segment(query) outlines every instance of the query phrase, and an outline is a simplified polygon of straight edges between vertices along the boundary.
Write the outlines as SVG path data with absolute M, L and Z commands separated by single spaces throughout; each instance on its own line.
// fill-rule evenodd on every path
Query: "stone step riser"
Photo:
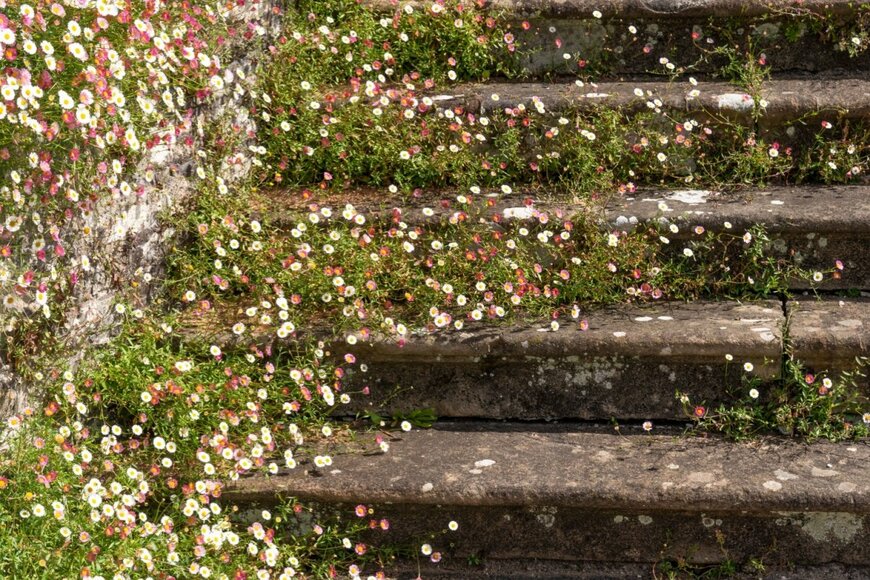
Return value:
M 635 340 L 616 336 L 612 333 L 630 332 L 639 324 L 591 321 L 591 330 L 604 335 L 599 343 L 587 346 L 580 330 L 566 328 L 557 333 L 530 331 L 523 336 L 547 346 L 548 353 L 526 354 L 522 348 L 500 355 L 500 347 L 475 349 L 474 341 L 465 347 L 466 354 L 452 359 L 434 344 L 418 343 L 419 353 L 406 353 L 395 347 L 373 355 L 360 348 L 357 358 L 368 365 L 368 373 L 348 375 L 348 387 L 352 390 L 369 387 L 370 397 L 355 396 L 347 412 L 388 409 L 407 413 L 419 408 L 432 408 L 439 417 L 539 420 L 563 419 L 604 420 L 688 419 L 675 391 L 690 392 L 694 401 L 704 401 L 711 406 L 728 401 L 728 390 L 740 388 L 744 361 L 754 364 L 753 375 L 772 381 L 780 376 L 779 313 L 774 310 L 763 312 L 759 309 L 746 325 L 745 342 L 732 344 L 694 345 L 694 353 L 673 353 L 676 348 L 665 344 L 669 334 L 662 333 L 662 343 L 653 352 L 637 355 L 637 350 L 647 350 Z M 724 355 L 731 354 L 736 362 L 728 363 Z M 391 396 L 401 388 L 401 397 Z
M 666 74 L 672 73 L 659 60 L 665 57 L 677 67 L 686 67 L 694 74 L 717 73 L 728 61 L 710 54 L 714 47 L 738 47 L 737 59 L 751 48 L 755 58 L 765 57 L 765 69 L 805 73 L 828 72 L 834 70 L 857 71 L 870 69 L 870 52 L 858 50 L 852 42 L 856 22 L 868 20 L 867 4 L 837 0 L 826 2 L 778 2 L 715 0 L 708 2 L 676 0 L 598 2 L 583 0 L 493 0 L 485 3 L 508 33 L 506 42 L 515 48 L 508 51 L 501 49 L 495 54 L 510 68 L 533 75 L 590 74 L 614 76 L 651 73 Z M 432 4 L 425 2 L 396 2 L 392 0 L 364 0 L 371 7 L 388 15 L 409 5 L 417 11 L 427 11 Z M 849 49 L 858 53 L 850 57 Z
M 486 322 L 469 323 L 463 331 L 449 330 L 423 336 L 408 336 L 403 343 L 389 339 L 330 346 L 338 358 L 351 351 L 359 363 L 347 369 L 342 389 L 354 394 L 350 404 L 337 407 L 336 416 L 350 416 L 367 411 L 407 412 L 431 407 L 438 417 L 537 420 L 677 420 L 689 418 L 676 396 L 676 390 L 687 392 L 695 401 L 711 405 L 727 401 L 729 389 L 739 388 L 745 375 L 773 382 L 779 378 L 783 352 L 782 331 L 785 319 L 780 302 L 769 301 L 748 305 L 730 303 L 660 304 L 650 307 L 584 313 L 577 321 L 561 320 L 562 327 L 554 333 L 546 321 L 534 326 L 495 326 Z M 254 337 L 254 341 L 280 349 L 293 344 L 270 336 Z M 754 365 L 751 373 L 744 372 L 744 362 Z M 581 320 L 588 322 L 588 328 L 580 329 Z M 359 394 L 367 387 L 369 395 Z
M 730 60 L 721 56 L 712 56 L 703 49 L 722 45 L 723 41 L 706 46 L 693 40 L 692 36 L 698 29 L 707 30 L 706 22 L 695 20 L 680 20 L 664 23 L 645 21 L 617 21 L 532 19 L 528 31 L 515 26 L 517 41 L 524 49 L 517 59 L 520 70 L 531 76 L 558 75 L 591 75 L 596 78 L 652 74 L 667 74 L 683 69 L 694 75 L 721 75 Z M 764 55 L 767 71 L 777 73 L 817 74 L 840 70 L 852 74 L 870 69 L 870 53 L 864 52 L 853 57 L 808 33 L 793 41 L 783 39 L 780 31 L 786 22 L 769 22 L 759 27 L 760 32 L 744 36 L 737 41 L 743 48 L 754 43 L 756 59 Z M 765 33 L 773 35 L 767 42 L 758 38 Z M 640 34 L 631 34 L 628 26 L 634 26 Z M 742 51 L 735 58 L 749 59 Z M 672 71 L 665 66 L 671 62 L 676 68 Z
M 727 57 L 711 54 L 714 47 L 740 46 L 734 58 L 748 60 L 746 50 L 751 46 L 756 59 L 765 58 L 763 69 L 775 73 L 815 74 L 842 71 L 850 74 L 870 70 L 870 50 L 852 56 L 836 41 L 824 40 L 818 33 L 808 32 L 806 24 L 793 18 L 750 20 L 736 24 L 733 19 L 683 18 L 656 19 L 647 17 L 634 19 L 616 18 L 611 19 L 532 17 L 510 21 L 510 34 L 514 35 L 518 48 L 515 55 L 507 60 L 527 75 L 590 76 L 597 78 L 652 74 L 670 74 L 683 69 L 694 75 L 720 75 L 729 62 Z M 786 37 L 786 31 L 795 36 Z M 670 62 L 675 69 L 667 68 Z
M 678 560 L 661 559 L 655 567 L 649 563 L 630 563 L 619 560 L 604 562 L 533 560 L 521 557 L 514 559 L 493 559 L 483 560 L 472 558 L 465 560 L 453 558 L 446 559 L 437 564 L 408 561 L 399 561 L 395 572 L 391 573 L 388 580 L 414 580 L 421 575 L 429 580 L 477 580 L 481 578 L 497 578 L 501 580 L 610 580 L 641 579 L 653 577 L 653 570 L 659 573 L 659 578 L 667 577 L 666 572 L 680 569 Z M 733 576 L 743 580 L 862 580 L 870 576 L 870 566 L 847 566 L 837 563 L 801 566 L 792 563 L 774 564 L 764 562 L 764 571 L 750 564 L 743 566 L 743 571 L 748 571 L 748 575 Z M 711 565 L 685 566 L 687 574 L 701 575 L 711 573 L 717 569 L 731 569 L 726 562 L 725 566 Z
M 838 563 L 850 565 L 870 565 L 870 556 L 864 548 L 870 540 L 870 516 L 845 512 L 775 512 L 763 513 L 608 510 L 603 511 L 555 506 L 447 506 L 375 505 L 376 513 L 394 522 L 395 533 L 372 535 L 370 541 L 409 544 L 451 519 L 461 522 L 461 529 L 433 540 L 434 549 L 443 549 L 446 562 L 463 561 L 476 556 L 490 561 L 524 559 L 563 561 L 653 563 L 665 560 L 682 561 L 695 566 L 716 565 L 728 559 L 741 563 L 762 558 L 768 567 Z M 338 506 L 346 513 L 353 510 L 353 505 Z M 321 506 L 325 511 L 336 506 Z
M 371 393 L 369 397 L 355 396 L 348 408 L 338 409 L 340 414 L 372 411 L 410 413 L 418 409 L 432 409 L 438 417 L 485 419 L 637 421 L 649 420 L 688 420 L 689 416 L 675 396 L 677 391 L 690 392 L 696 402 L 703 401 L 712 408 L 731 401 L 726 392 L 739 389 L 741 383 L 739 366 L 726 367 L 723 357 L 705 364 L 698 361 L 677 361 L 667 358 L 648 358 L 617 355 L 596 357 L 583 353 L 576 356 L 580 361 L 529 358 L 493 359 L 481 364 L 445 364 L 439 361 L 386 363 L 360 357 L 370 366 L 368 376 L 353 376 L 347 383 L 351 392 L 367 386 Z M 771 373 L 765 378 L 772 381 L 778 377 L 778 362 L 756 358 L 755 353 L 745 353 L 739 360 L 754 361 L 756 370 Z M 392 396 L 398 391 L 402 392 L 400 397 Z
M 787 348 L 790 356 L 799 361 L 810 371 L 819 372 L 824 370 L 847 371 L 854 368 L 856 357 L 870 357 L 870 302 L 867 298 L 846 300 L 830 299 L 819 302 L 810 296 L 797 300 L 791 300 L 786 303 L 786 309 L 789 319 L 789 336 L 787 342 Z M 864 393 L 870 393 L 870 380 L 866 376 L 860 384 L 864 389 Z

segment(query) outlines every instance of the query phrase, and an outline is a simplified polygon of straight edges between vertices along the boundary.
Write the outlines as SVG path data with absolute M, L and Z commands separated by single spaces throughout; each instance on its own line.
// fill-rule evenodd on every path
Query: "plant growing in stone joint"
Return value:
M 719 432 L 738 440 L 766 434 L 779 433 L 812 441 L 821 438 L 832 440 L 857 439 L 870 436 L 870 397 L 865 372 L 870 359 L 859 357 L 853 370 L 832 378 L 823 373 L 815 374 L 806 370 L 800 362 L 789 358 L 784 361 L 781 378 L 775 381 L 763 381 L 757 377 L 744 375 L 741 385 L 731 395 L 735 402 L 712 409 L 692 403 L 688 394 L 676 393 L 687 415 L 695 419 L 697 429 Z
M 784 141 L 764 138 L 749 128 L 717 116 L 703 121 L 665 111 L 656 96 L 637 89 L 637 101 L 650 107 L 647 112 L 636 114 L 621 111 L 568 108 L 550 112 L 539 98 L 530 106 L 521 104 L 478 114 L 461 101 L 446 105 L 433 98 L 431 90 L 396 87 L 384 88 L 376 84 L 365 97 L 348 90 L 308 96 L 303 106 L 289 106 L 287 88 L 277 87 L 268 91 L 270 104 L 257 104 L 256 110 L 269 117 L 273 127 L 263 141 L 263 161 L 270 169 L 261 175 L 268 184 L 311 185 L 321 189 L 345 189 L 355 186 L 397 186 L 404 190 L 437 186 L 497 186 L 505 183 L 543 185 L 575 195 L 611 190 L 630 191 L 636 186 L 764 184 L 770 182 L 814 178 L 818 167 L 828 172 L 824 177 L 828 182 L 849 182 L 856 173 L 837 173 L 827 169 L 830 148 L 839 146 L 836 134 L 819 125 L 817 144 L 796 150 Z M 868 140 L 867 133 L 853 129 L 851 141 L 840 149 L 856 156 L 853 165 L 861 172 Z M 483 97 L 493 101 L 501 97 L 494 92 Z M 281 71 L 273 71 L 268 78 L 279 76 Z M 698 90 L 686 84 L 686 92 Z
M 763 84 L 770 78 L 770 68 L 765 56 L 754 47 L 751 38 L 747 42 L 746 46 L 741 47 L 737 44 L 726 33 L 726 43 L 710 49 L 696 42 L 697 47 L 711 57 L 723 57 L 726 63 L 719 69 L 719 75 L 733 83 L 741 87 L 753 97 L 756 115 L 764 107 L 761 101 L 761 92 Z
M 856 9 L 848 20 L 829 14 L 821 13 L 803 8 L 798 5 L 776 9 L 780 13 L 798 17 L 790 28 L 793 34 L 799 34 L 801 26 L 809 29 L 820 35 L 823 40 L 830 43 L 839 50 L 848 53 L 852 58 L 860 55 L 870 47 L 870 7 L 865 3 L 857 3 Z
M 336 1 L 287 13 L 288 32 L 271 50 L 278 57 L 261 66 L 256 99 L 250 106 L 251 116 L 264 128 L 260 156 L 267 169 L 259 176 L 267 183 L 346 188 L 361 185 L 413 187 L 518 184 L 522 182 L 558 186 L 575 193 L 630 188 L 637 184 L 666 185 L 690 182 L 715 185 L 756 184 L 810 176 L 801 164 L 814 168 L 828 153 L 820 148 L 807 151 L 806 159 L 794 157 L 791 144 L 764 139 L 752 130 L 711 113 L 714 122 L 670 116 L 653 95 L 639 94 L 652 111 L 635 117 L 614 111 L 546 111 L 541 101 L 480 115 L 463 103 L 444 104 L 433 96 L 456 81 L 481 79 L 496 71 L 497 56 L 514 48 L 512 33 L 502 33 L 499 21 L 469 2 L 434 3 L 439 9 L 398 8 L 380 15 L 352 2 Z M 752 96 L 756 118 L 766 107 L 759 91 L 769 72 L 763 55 L 753 44 L 746 49 L 729 45 L 713 48 L 698 44 L 709 57 L 727 55 L 724 74 L 746 87 Z M 427 58 L 429 47 L 439 42 L 452 48 L 450 57 Z M 495 102 L 499 94 L 482 96 Z
M 807 148 L 802 165 L 801 173 L 805 173 L 810 179 L 814 178 L 826 183 L 838 183 L 859 181 L 865 177 L 870 160 L 870 140 L 868 140 L 868 127 L 863 123 L 850 124 L 846 123 L 836 126 L 826 119 L 813 119 L 822 129 L 814 135 L 812 146 Z M 799 175 L 798 179 L 804 178 Z
M 826 23 L 827 28 L 824 33 L 830 40 L 834 42 L 836 47 L 854 57 L 866 51 L 870 46 L 870 7 L 866 4 L 860 5 L 856 15 L 849 24 L 842 26 L 832 26 L 830 22 Z
M 654 580 L 665 579 L 669 580 L 688 579 L 702 579 L 729 578 L 737 574 L 739 565 L 727 548 L 726 538 L 723 532 L 717 529 L 714 533 L 717 544 L 721 553 L 721 562 L 707 565 L 692 562 L 691 554 L 681 555 L 677 557 L 665 557 L 666 545 L 663 550 L 659 560 L 653 567 L 653 576 Z M 760 564 L 759 572 L 764 572 L 763 564 Z

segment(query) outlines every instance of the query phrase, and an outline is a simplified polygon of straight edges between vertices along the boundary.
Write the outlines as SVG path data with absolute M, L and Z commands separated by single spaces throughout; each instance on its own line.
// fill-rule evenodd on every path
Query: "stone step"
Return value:
M 809 298 L 786 303 L 787 318 L 780 301 L 668 303 L 613 307 L 583 313 L 578 320 L 564 319 L 556 332 L 544 320 L 537 324 L 494 325 L 486 322 L 470 323 L 461 331 L 452 330 L 410 335 L 401 340 L 372 336 L 351 346 L 339 340 L 328 347 L 338 358 L 351 351 L 359 364 L 348 368 L 342 389 L 353 393 L 368 388 L 369 395 L 355 394 L 349 405 L 336 408 L 336 415 L 352 416 L 360 412 L 407 413 L 429 407 L 440 417 L 476 419 L 631 421 L 655 420 L 680 421 L 688 418 L 675 392 L 687 394 L 693 403 L 710 408 L 734 402 L 733 394 L 743 388 L 744 378 L 757 377 L 774 383 L 780 376 L 782 357 L 788 352 L 811 373 L 835 379 L 854 368 L 856 356 L 870 356 L 870 302 L 867 298 L 814 300 Z M 251 334 L 240 340 L 227 332 L 223 337 L 206 337 L 228 348 L 256 343 L 282 350 L 292 346 L 294 338 L 279 340 L 272 331 L 249 327 Z M 215 326 L 207 316 L 188 330 L 203 339 L 202 328 Z
M 508 224 L 533 226 L 544 216 L 548 219 L 572 218 L 581 213 L 589 213 L 600 218 L 603 229 L 625 230 L 650 222 L 676 223 L 680 232 L 667 234 L 677 252 L 683 249 L 681 243 L 692 239 L 696 225 L 713 232 L 744 232 L 756 225 L 763 225 L 771 239 L 770 250 L 772 255 L 786 258 L 802 268 L 827 273 L 819 287 L 826 290 L 851 289 L 870 290 L 870 217 L 870 185 L 836 186 L 811 185 L 795 187 L 764 187 L 731 192 L 706 190 L 641 190 L 631 194 L 612 194 L 600 214 L 590 203 L 566 199 L 565 193 L 551 193 L 546 190 L 520 191 L 507 195 L 497 191 L 482 191 L 480 196 L 468 195 L 464 204 L 457 202 L 458 191 L 426 191 L 415 197 L 402 198 L 385 192 L 371 192 L 363 197 L 355 193 L 325 201 L 314 206 L 308 205 L 292 192 L 274 192 L 258 203 L 258 217 L 288 230 L 301 221 L 313 207 L 329 206 L 333 208 L 332 220 L 344 220 L 339 210 L 351 199 L 356 211 L 365 215 L 368 222 L 387 228 L 404 221 L 410 227 L 434 228 L 457 222 L 487 224 L 493 228 L 504 228 Z M 794 280 L 792 286 L 798 289 L 808 288 L 808 281 Z M 842 271 L 834 270 L 838 260 L 843 264 Z
M 870 113 L 870 81 L 862 77 L 794 79 L 773 78 L 764 83 L 756 97 L 735 84 L 720 82 L 655 81 L 559 82 L 494 82 L 456 85 L 449 94 L 439 94 L 430 96 L 439 108 L 461 107 L 467 111 L 482 115 L 522 106 L 533 111 L 539 104 L 546 110 L 557 113 L 568 111 L 593 111 L 602 107 L 636 113 L 650 110 L 650 102 L 661 110 L 673 113 L 714 119 L 720 117 L 763 131 L 782 129 L 791 122 L 807 123 L 810 117 L 834 122 L 844 119 L 865 119 Z M 760 107 L 762 100 L 767 102 L 764 108 Z M 757 105 L 761 114 L 756 116 Z
M 870 540 L 870 484 L 865 476 L 870 449 L 866 443 L 817 443 L 811 446 L 784 440 L 763 440 L 750 443 L 732 443 L 713 438 L 635 433 L 581 432 L 564 427 L 464 423 L 396 435 L 387 454 L 335 456 L 332 467 L 314 471 L 307 465 L 270 477 L 256 476 L 231 483 L 224 491 L 223 499 L 246 506 L 271 504 L 279 496 L 293 496 L 306 503 L 334 506 L 375 505 L 379 516 L 391 519 L 390 543 L 418 538 L 445 529 L 451 519 L 459 524 L 458 530 L 435 536 L 432 545 L 453 561 L 474 557 L 493 562 L 505 559 L 648 563 L 671 559 L 697 564 L 714 564 L 729 558 L 740 563 L 755 557 L 769 566 L 841 564 L 852 566 L 870 565 L 870 554 L 864 548 Z
M 818 287 L 828 290 L 856 288 L 870 290 L 870 186 L 808 186 L 804 187 L 769 187 L 728 194 L 704 190 L 641 193 L 613 199 L 606 212 L 608 222 L 615 228 L 631 227 L 633 222 L 647 223 L 653 220 L 665 220 L 680 226 L 680 231 L 669 236 L 675 242 L 691 239 L 694 227 L 701 226 L 710 231 L 724 232 L 726 222 L 731 224 L 730 231 L 744 231 L 756 224 L 763 225 L 771 239 L 769 250 L 772 255 L 789 258 L 794 264 L 806 269 L 825 273 L 825 278 Z M 806 288 L 809 282 L 796 280 L 791 283 L 792 288 Z M 843 266 L 841 270 L 836 269 L 838 262 Z
M 869 20 L 867 3 L 842 1 L 780 2 L 716 0 L 710 1 L 661 0 L 655 1 L 630 0 L 614 2 L 587 1 L 493 0 L 487 4 L 507 29 L 508 39 L 516 48 L 511 54 L 517 58 L 511 64 L 530 75 L 592 75 L 596 77 L 632 74 L 667 74 L 684 68 L 695 74 L 716 73 L 729 62 L 725 56 L 711 54 L 713 47 L 737 46 L 736 57 L 744 59 L 764 57 L 764 68 L 778 72 L 814 73 L 836 71 L 870 70 L 870 51 L 861 49 L 862 38 L 856 46 L 852 40 L 856 23 Z M 391 0 L 366 0 L 368 4 L 380 10 L 393 11 L 408 4 L 425 11 L 431 3 L 401 2 L 399 6 Z M 744 55 L 751 48 L 752 56 Z

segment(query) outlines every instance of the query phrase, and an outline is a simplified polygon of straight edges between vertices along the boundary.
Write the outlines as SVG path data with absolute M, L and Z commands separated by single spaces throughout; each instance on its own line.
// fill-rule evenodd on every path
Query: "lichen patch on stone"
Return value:
M 811 475 L 815 477 L 823 477 L 821 478 L 833 477 L 839 475 L 839 472 L 832 469 L 821 469 L 814 466 L 811 471 Z
M 851 542 L 864 526 L 863 518 L 855 514 L 846 513 L 813 512 L 804 515 L 801 530 L 817 541 L 822 542 L 838 541 L 844 543 Z
M 774 473 L 775 477 L 779 480 L 784 481 L 798 479 L 798 476 L 781 469 L 777 469 Z
M 675 201 L 691 205 L 696 205 L 706 203 L 708 197 L 714 193 L 714 192 L 707 190 L 682 190 L 670 194 L 665 198 L 671 201 Z
M 718 108 L 721 109 L 731 110 L 741 112 L 750 111 L 754 106 L 754 101 L 751 95 L 744 93 L 725 93 L 717 96 L 716 101 Z

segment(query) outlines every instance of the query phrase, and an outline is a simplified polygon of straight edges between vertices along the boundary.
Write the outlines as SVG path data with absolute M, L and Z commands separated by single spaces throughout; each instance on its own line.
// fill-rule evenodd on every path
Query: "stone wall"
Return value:
M 197 153 L 209 127 L 218 119 L 230 115 L 245 135 L 245 149 L 255 141 L 256 123 L 247 114 L 247 107 L 240 105 L 248 96 L 225 89 L 212 97 L 207 105 L 198 107 L 193 117 L 186 119 L 178 133 L 171 133 L 169 143 L 155 146 L 139 162 L 130 183 L 140 186 L 135 193 L 125 196 L 118 195 L 101 199 L 90 214 L 76 219 L 67 233 L 75 255 L 86 255 L 90 260 L 90 270 L 75 285 L 70 305 L 64 312 L 62 322 L 50 330 L 62 344 L 67 367 L 75 368 L 90 347 L 107 343 L 119 331 L 121 316 L 115 309 L 120 297 L 135 308 L 145 308 L 159 292 L 165 279 L 167 251 L 175 240 L 175 231 L 167 217 L 191 203 L 197 187 L 196 165 L 201 158 Z M 248 5 L 237 7 L 225 15 L 228 24 L 240 32 L 224 46 L 224 53 L 230 58 L 222 67 L 227 87 L 242 76 L 250 87 L 254 79 L 260 40 L 264 46 L 280 31 L 280 2 L 249 0 Z M 0 358 L 0 417 L 8 417 L 37 402 L 40 385 L 30 385 Z M 215 169 L 228 184 L 245 179 L 251 167 L 250 159 L 243 155 L 230 162 L 218 161 Z M 82 234 L 86 226 L 90 226 L 90 236 Z

